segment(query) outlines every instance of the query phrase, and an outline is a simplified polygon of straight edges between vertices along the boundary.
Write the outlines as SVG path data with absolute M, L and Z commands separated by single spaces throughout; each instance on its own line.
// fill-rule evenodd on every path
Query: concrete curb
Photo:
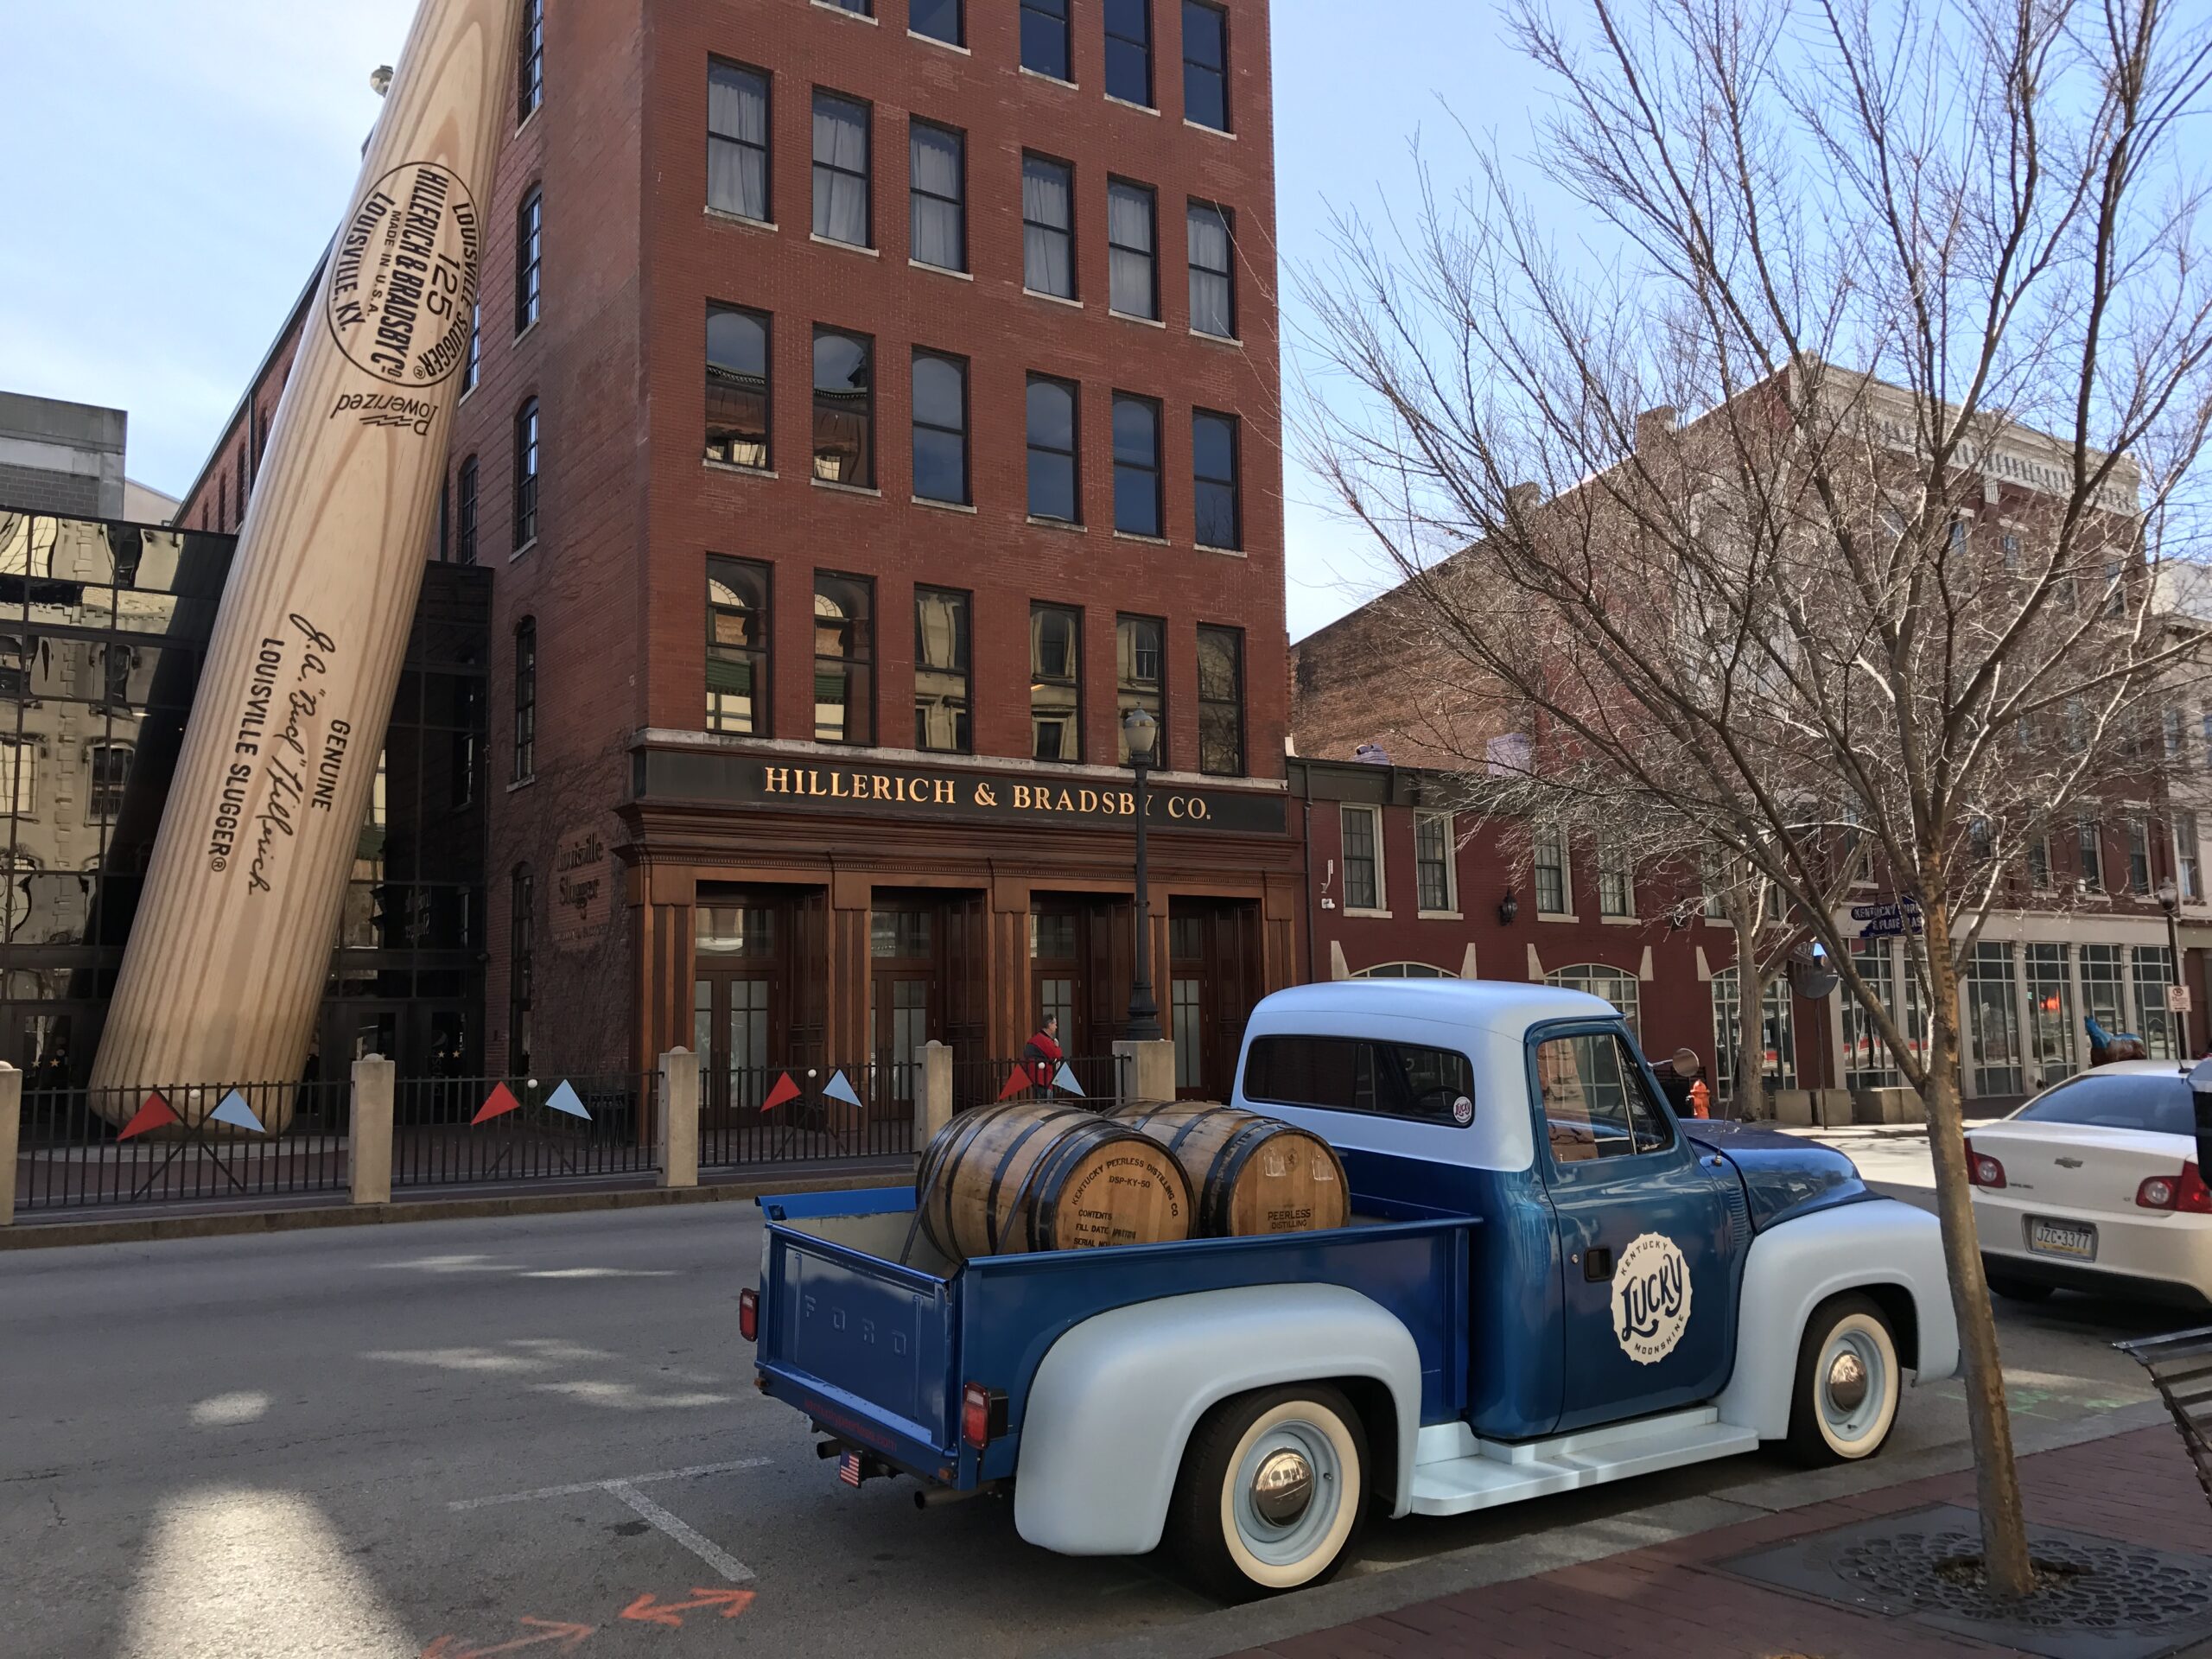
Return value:
M 601 1191 L 490 1193 L 469 1198 L 409 1200 L 382 1205 L 315 1206 L 79 1221 L 22 1223 L 0 1230 L 0 1251 L 227 1236 L 412 1223 L 616 1211 L 745 1200 L 772 1192 L 804 1192 L 907 1185 L 913 1179 L 911 1167 L 867 1166 L 840 1173 L 810 1172 L 778 1178 L 772 1175 L 689 1188 L 617 1188 Z
M 1191 1619 L 1071 1650 L 1065 1659 L 1210 1659 L 1320 1632 L 1446 1596 L 1679 1540 L 1759 1517 L 1973 1468 L 1971 1446 L 1958 1441 L 1905 1457 L 1783 1475 L 1769 1470 L 1731 1486 L 1537 1530 L 1504 1534 L 1491 1541 L 1350 1577 L 1285 1598 L 1220 1609 Z M 2016 1425 L 2016 1455 L 2023 1457 L 2171 1422 L 2164 1407 L 2155 1400 L 2053 1424 Z M 1630 1493 L 1634 1481 L 1590 1493 Z M 1522 1514 L 1534 1525 L 1541 1511 L 1530 1505 Z M 1172 1580 L 1164 1562 L 1145 1565 Z M 1555 1505 L 1573 1494 L 1540 1501 Z

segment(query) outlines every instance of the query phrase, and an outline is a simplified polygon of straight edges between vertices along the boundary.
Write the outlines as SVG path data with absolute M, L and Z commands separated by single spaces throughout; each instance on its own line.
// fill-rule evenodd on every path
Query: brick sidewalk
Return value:
M 1722 1571 L 1718 1564 L 1748 1552 L 1878 1516 L 1944 1503 L 1974 1506 L 1974 1475 L 1969 1471 L 1923 1479 L 1757 1519 L 1645 1549 L 1452 1595 L 1249 1650 L 1236 1659 L 1419 1659 L 1447 1653 L 1492 1659 L 1548 1656 L 1694 1656 L 1694 1659 L 1904 1659 L 2019 1651 L 1964 1640 L 1907 1621 L 1853 1610 L 1751 1582 Z M 2031 1522 L 2172 1552 L 2212 1556 L 2212 1514 L 2175 1432 L 2164 1425 L 2024 1458 L 2020 1465 Z

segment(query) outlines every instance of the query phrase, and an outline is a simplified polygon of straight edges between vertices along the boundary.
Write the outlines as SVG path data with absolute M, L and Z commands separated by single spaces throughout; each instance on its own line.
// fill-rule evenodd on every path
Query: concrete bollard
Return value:
M 16 1201 L 16 1168 L 20 1141 L 20 1124 L 22 1073 L 13 1066 L 0 1061 L 0 1227 L 12 1224 Z
M 659 1185 L 670 1188 L 697 1187 L 699 1181 L 700 1058 L 697 1054 L 679 1047 L 663 1055 L 659 1065 L 659 1110 L 657 1133 Z
M 1171 1103 L 1177 1099 L 1174 1044 L 1169 1039 L 1146 1041 L 1122 1040 L 1112 1045 L 1118 1063 L 1116 1074 L 1122 1101 Z
M 396 1065 L 392 1061 L 372 1054 L 353 1063 L 348 1146 L 351 1202 L 356 1205 L 388 1204 L 391 1198 Z
M 947 1045 L 933 1040 L 915 1050 L 919 1085 L 915 1095 L 914 1148 L 918 1154 L 927 1148 L 934 1136 L 950 1122 L 954 1109 L 953 1050 Z

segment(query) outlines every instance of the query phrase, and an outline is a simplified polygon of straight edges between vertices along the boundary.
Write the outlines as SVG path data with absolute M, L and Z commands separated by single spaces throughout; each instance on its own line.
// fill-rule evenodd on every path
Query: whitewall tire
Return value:
M 1332 1574 L 1346 1557 L 1361 1528 L 1369 1499 L 1367 1448 L 1362 1421 L 1343 1394 L 1327 1385 L 1305 1384 L 1255 1392 L 1223 1402 L 1202 1419 L 1187 1447 L 1169 1518 L 1168 1544 L 1181 1563 L 1206 1589 L 1225 1600 L 1243 1600 L 1316 1585 Z
M 1819 1465 L 1861 1460 L 1878 1453 L 1893 1427 L 1904 1386 L 1904 1372 L 1889 1320 L 1875 1300 L 1859 1293 L 1847 1293 L 1822 1302 L 1808 1321 L 1800 1348 L 1788 1442 L 1789 1451 L 1802 1463 Z

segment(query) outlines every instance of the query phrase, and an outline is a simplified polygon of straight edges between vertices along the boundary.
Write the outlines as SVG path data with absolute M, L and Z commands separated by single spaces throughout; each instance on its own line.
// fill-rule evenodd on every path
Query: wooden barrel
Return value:
M 935 1136 L 920 1162 L 916 1188 L 920 1225 L 940 1250 L 955 1261 L 990 1255 L 1180 1241 L 1192 1236 L 1192 1185 L 1174 1157 L 1135 1128 L 1083 1108 L 1058 1103 L 1017 1102 L 963 1112 Z
M 1185 1102 L 1168 1104 L 1135 1103 L 1120 1109 L 1115 1116 L 1161 1144 L 1175 1155 L 1190 1181 L 1197 1201 L 1196 1232 L 1200 1237 L 1239 1236 L 1332 1229 L 1347 1224 L 1350 1198 L 1341 1162 L 1329 1143 L 1307 1130 L 1246 1110 L 1220 1104 Z

